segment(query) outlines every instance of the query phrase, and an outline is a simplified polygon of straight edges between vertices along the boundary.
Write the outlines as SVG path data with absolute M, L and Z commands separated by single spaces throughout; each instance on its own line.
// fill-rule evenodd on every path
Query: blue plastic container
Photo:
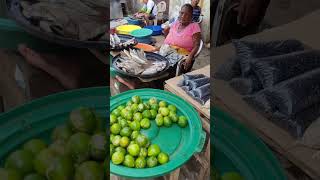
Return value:
M 127 17 L 129 18 L 125 18 L 128 22 L 128 24 L 135 25 L 140 25 L 138 26 L 142 25 L 142 21 L 140 20 L 134 19 Z
M 131 36 L 135 37 L 136 40 L 140 43 L 151 44 L 152 42 L 152 35 L 153 31 L 149 29 L 145 28 L 143 28 L 141 29 L 135 30 L 130 33 Z
M 147 26 L 143 27 L 149 29 L 153 31 L 152 36 L 157 36 L 162 34 L 162 29 L 160 25 L 158 26 Z

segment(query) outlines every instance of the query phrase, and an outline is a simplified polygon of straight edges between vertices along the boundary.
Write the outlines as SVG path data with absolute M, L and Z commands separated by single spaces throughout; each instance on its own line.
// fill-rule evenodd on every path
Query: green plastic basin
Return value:
M 178 110 L 178 115 L 186 115 L 189 125 L 185 128 L 181 128 L 175 124 L 169 128 L 164 127 L 158 128 L 153 119 L 151 122 L 151 126 L 149 129 L 140 131 L 151 140 L 151 142 L 159 145 L 162 151 L 168 153 L 170 158 L 169 163 L 152 168 L 138 169 L 132 168 L 128 168 L 124 166 L 114 165 L 110 160 L 110 173 L 127 178 L 152 178 L 165 175 L 180 167 L 190 159 L 194 153 L 201 152 L 205 141 L 205 134 L 202 128 L 201 121 L 195 109 L 188 103 L 179 97 L 175 95 L 165 91 L 154 89 L 141 89 L 137 90 L 133 90 L 122 93 L 115 96 L 111 97 L 110 106 L 111 111 L 117 107 L 126 103 L 132 96 L 137 95 L 141 97 L 143 101 L 150 99 L 151 97 L 155 97 L 159 100 L 165 100 L 168 104 L 172 104 L 176 106 Z
M 56 127 L 56 126 L 65 122 L 71 110 L 80 106 L 86 106 L 95 109 L 102 117 L 107 119 L 107 115 L 109 96 L 109 87 L 96 87 L 94 88 L 88 88 L 76 90 L 50 95 L 49 96 L 32 101 L 13 110 L 0 115 L 0 164 L 2 164 L 5 157 L 11 152 L 20 147 L 23 143 L 32 138 L 39 138 L 45 140 L 48 144 L 50 141 L 50 136 L 52 129 Z
M 247 180 L 283 180 L 287 179 L 281 166 L 269 148 L 255 135 L 237 121 L 217 108 L 213 108 L 211 111 L 211 158 L 212 156 L 211 162 L 221 175 L 225 172 L 234 171 L 239 172 Z

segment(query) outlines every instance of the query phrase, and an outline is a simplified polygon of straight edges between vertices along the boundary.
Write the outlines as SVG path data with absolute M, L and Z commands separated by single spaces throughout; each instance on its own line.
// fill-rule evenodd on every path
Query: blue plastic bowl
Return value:
M 153 31 L 152 36 L 162 35 L 160 34 L 162 34 L 162 30 L 161 26 L 146 26 L 143 28 L 151 29 Z
M 124 18 L 128 21 L 128 24 L 135 25 L 141 25 L 142 23 L 142 21 L 140 20 L 134 19 L 127 17 L 128 18 Z

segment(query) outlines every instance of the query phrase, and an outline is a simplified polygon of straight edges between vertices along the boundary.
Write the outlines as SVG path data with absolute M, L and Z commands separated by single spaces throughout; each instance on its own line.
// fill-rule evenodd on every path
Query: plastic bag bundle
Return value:
M 245 101 L 256 110 L 260 113 L 264 115 L 264 116 L 268 118 L 272 117 L 272 114 L 276 112 L 276 110 L 274 106 L 272 106 L 272 105 L 268 98 L 266 94 L 266 90 L 262 90 L 253 95 L 248 95 L 243 97 L 244 102 Z
M 304 50 L 304 46 L 303 45 L 300 41 L 294 40 L 273 41 L 267 42 L 261 42 L 263 43 L 235 40 L 234 39 L 233 43 L 236 49 L 236 55 L 239 60 L 241 69 L 241 73 L 243 77 L 246 77 L 250 72 L 251 67 L 250 62 L 254 59 L 273 56 L 281 55 Z
M 260 80 L 254 75 L 249 75 L 248 78 L 243 78 L 241 77 L 237 78 L 233 78 L 230 82 L 230 86 L 238 92 L 239 94 L 244 95 L 252 94 L 262 89 L 263 88 L 261 82 L 260 84 Z
M 206 84 L 210 83 L 210 78 L 208 77 L 203 77 L 205 78 L 201 78 L 193 80 L 188 80 L 186 81 L 186 85 L 187 85 L 193 90 L 197 88 Z
M 264 88 L 270 87 L 280 82 L 314 69 L 320 67 L 320 51 L 316 50 L 306 50 L 308 51 L 303 51 L 282 55 L 269 57 L 260 59 L 252 62 L 252 69 L 258 77 Z
M 203 105 L 210 99 L 210 78 L 202 74 L 197 74 L 195 75 L 183 75 L 183 80 L 181 80 L 178 84 L 187 94 L 197 101 Z
M 320 68 L 316 69 L 282 82 L 271 88 L 267 88 L 265 92 L 268 98 L 276 109 L 280 112 L 286 115 L 291 115 L 295 114 L 308 107 L 312 105 L 320 102 Z
M 214 75 L 215 78 L 227 81 L 231 80 L 233 78 L 241 75 L 241 71 L 239 62 L 237 58 L 230 58 L 224 63 L 220 65 L 217 69 L 216 73 Z

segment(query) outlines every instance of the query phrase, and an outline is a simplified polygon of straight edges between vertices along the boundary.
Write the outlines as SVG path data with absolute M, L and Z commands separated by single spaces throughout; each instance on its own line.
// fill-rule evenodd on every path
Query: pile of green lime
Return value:
M 227 172 L 223 173 L 220 177 L 220 175 L 216 168 L 215 167 L 211 167 L 211 180 L 244 180 L 244 177 L 239 174 L 240 173 L 234 172 Z
M 60 125 L 55 128 L 51 135 L 52 144 L 48 144 L 41 139 L 32 139 L 21 146 L 21 148 L 9 154 L 4 163 L 4 168 L 0 168 L 0 179 L 11 180 L 95 180 L 104 180 L 106 172 L 104 170 L 109 165 L 106 160 L 107 154 L 106 120 L 102 118 L 90 108 L 82 107 L 73 110 L 69 115 L 69 118 L 66 124 Z
M 151 127 L 150 121 L 154 120 L 159 127 L 171 127 L 173 123 L 177 123 L 180 127 L 184 128 L 188 125 L 188 121 L 186 117 L 177 115 L 177 107 L 173 105 L 169 105 L 164 101 L 157 102 L 159 101 L 155 98 L 151 98 L 147 101 L 143 102 L 139 96 L 133 96 L 125 105 L 121 105 L 115 108 L 110 115 L 110 155 L 112 163 L 116 165 L 123 165 L 130 168 L 150 168 L 167 163 L 169 161 L 169 157 L 167 153 L 161 151 L 160 147 L 156 144 L 152 144 L 148 138 L 139 131 L 142 129 L 147 129 Z

